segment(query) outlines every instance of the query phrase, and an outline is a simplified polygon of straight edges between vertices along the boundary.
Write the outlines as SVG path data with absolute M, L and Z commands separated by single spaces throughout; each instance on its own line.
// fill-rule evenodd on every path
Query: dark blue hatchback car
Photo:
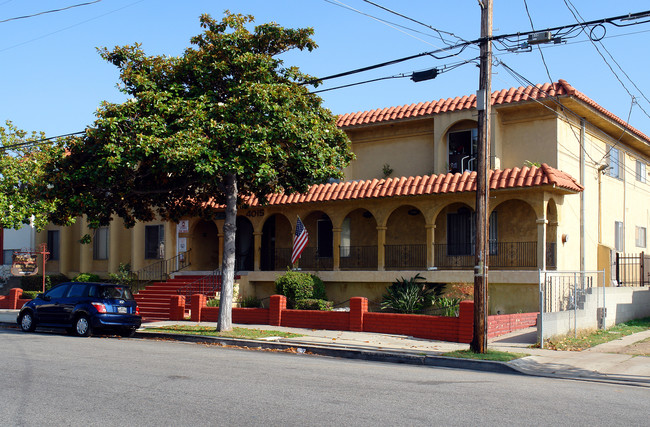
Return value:
M 132 336 L 141 324 L 141 318 L 137 304 L 129 288 L 121 285 L 105 283 L 75 282 L 69 282 L 58 285 L 24 305 L 18 315 L 17 322 L 23 331 L 28 332 L 34 331 L 37 326 L 63 328 L 79 336 L 90 336 L 93 330 L 102 330 L 114 332 L 126 337 Z

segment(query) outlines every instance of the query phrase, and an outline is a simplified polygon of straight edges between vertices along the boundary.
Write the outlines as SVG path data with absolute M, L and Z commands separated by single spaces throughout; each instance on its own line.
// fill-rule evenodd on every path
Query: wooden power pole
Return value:
M 489 222 L 488 218 L 489 206 L 489 193 L 488 176 L 490 168 L 490 136 L 491 90 L 492 34 L 492 0 L 479 0 L 481 11 L 480 73 L 477 97 L 478 123 L 478 157 L 476 197 L 476 231 L 474 287 L 474 328 L 473 339 L 470 346 L 474 352 L 483 353 L 487 352 L 487 298 L 488 276 L 489 242 Z

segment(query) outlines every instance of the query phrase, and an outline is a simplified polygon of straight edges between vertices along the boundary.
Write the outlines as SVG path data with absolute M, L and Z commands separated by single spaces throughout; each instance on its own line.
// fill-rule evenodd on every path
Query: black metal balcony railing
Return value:
M 537 268 L 537 242 L 490 242 L 489 267 L 494 268 Z M 385 269 L 426 269 L 427 246 L 423 244 L 415 245 L 384 245 Z M 434 244 L 434 266 L 440 269 L 472 269 L 475 263 L 474 248 L 470 245 L 461 244 L 457 245 Z M 377 252 L 378 248 L 374 246 L 344 246 L 339 248 L 339 267 L 343 270 L 374 270 L 378 268 Z M 278 271 L 285 270 L 290 264 L 291 248 L 278 248 L 265 253 L 261 261 L 261 268 L 265 271 Z M 320 257 L 316 248 L 305 248 L 299 261 L 298 265 L 301 269 L 310 270 L 333 270 L 333 260 L 331 256 Z M 556 243 L 546 243 L 546 260 L 547 268 L 556 268 Z
M 537 266 L 537 242 L 490 242 L 490 253 L 488 264 L 491 268 L 533 268 Z M 434 247 L 434 265 L 439 268 L 445 268 L 460 269 L 473 268 L 475 263 L 475 259 L 472 248 L 467 245 L 454 245 L 436 244 Z
M 377 245 L 373 246 L 344 246 L 340 247 L 340 268 L 347 270 L 370 270 L 377 269 L 378 264 L 377 249 Z
M 426 268 L 426 244 L 416 244 L 414 245 L 384 245 L 385 255 L 385 269 L 422 269 Z

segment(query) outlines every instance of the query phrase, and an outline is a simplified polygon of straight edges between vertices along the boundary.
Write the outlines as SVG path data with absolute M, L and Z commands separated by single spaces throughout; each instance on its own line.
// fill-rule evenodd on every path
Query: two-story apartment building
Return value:
M 293 233 L 299 215 L 309 232 L 309 243 L 297 265 L 304 271 L 315 271 L 326 282 L 329 298 L 339 302 L 361 295 L 378 302 L 386 286 L 398 278 L 420 274 L 431 281 L 448 283 L 473 282 L 476 145 L 476 100 L 474 95 L 341 115 L 337 124 L 349 135 L 357 158 L 345 169 L 345 181 L 313 186 L 307 194 L 275 195 L 263 207 L 255 200 L 247 200 L 247 209 L 240 209 L 237 224 L 237 268 L 241 276 L 241 293 L 263 297 L 273 294 L 273 282 L 289 265 Z M 647 181 L 650 158 L 650 139 L 562 80 L 556 83 L 502 90 L 492 93 L 490 204 L 489 313 L 505 313 L 538 310 L 538 269 L 589 270 L 608 268 L 610 251 L 637 252 L 647 250 L 646 234 L 650 220 L 650 188 Z M 58 254 L 58 259 L 49 263 L 49 270 L 71 275 L 81 272 L 105 273 L 116 271 L 120 263 L 130 263 L 134 271 L 190 249 L 190 272 L 209 271 L 221 267 L 223 236 L 223 214 L 216 210 L 214 221 L 190 217 L 178 224 L 162 220 L 125 229 L 120 219 L 94 232 L 93 245 L 79 245 L 79 238 L 88 231 L 82 221 L 69 228 L 50 227 L 38 237 Z

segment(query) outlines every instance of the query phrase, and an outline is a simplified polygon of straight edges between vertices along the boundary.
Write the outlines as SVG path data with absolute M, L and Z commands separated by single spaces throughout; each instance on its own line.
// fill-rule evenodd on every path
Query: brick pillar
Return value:
M 195 322 L 200 322 L 201 320 L 202 308 L 206 306 L 207 299 L 205 295 L 201 294 L 195 294 L 191 296 L 191 320 Z
M 282 295 L 273 295 L 270 297 L 269 318 L 269 325 L 274 326 L 281 326 L 282 311 L 286 310 L 286 297 Z
M 474 307 L 474 301 L 462 301 L 459 308 L 458 327 L 458 335 L 457 342 L 465 343 L 469 343 L 472 341 L 473 333 Z
M 349 327 L 350 331 L 363 332 L 363 321 L 365 313 L 368 311 L 368 302 L 367 298 L 359 297 L 352 297 L 350 300 L 350 323 Z
M 19 288 L 12 288 L 9 292 L 9 296 L 8 294 L 10 305 L 10 309 L 18 309 L 22 307 L 18 307 L 18 301 L 22 295 L 23 289 Z
M 171 295 L 170 305 L 169 320 L 184 320 L 185 312 L 185 297 L 182 295 Z

